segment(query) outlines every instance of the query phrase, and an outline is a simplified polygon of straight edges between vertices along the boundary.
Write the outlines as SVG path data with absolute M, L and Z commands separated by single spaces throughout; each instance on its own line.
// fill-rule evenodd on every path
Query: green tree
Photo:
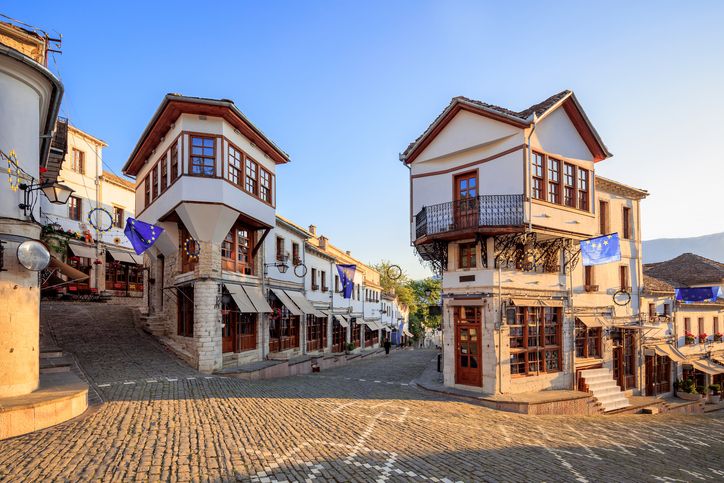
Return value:
M 440 327 L 442 321 L 438 311 L 430 310 L 431 307 L 439 307 L 441 292 L 441 284 L 440 280 L 430 277 L 429 278 L 409 282 L 410 289 L 412 290 L 415 300 L 415 309 L 414 313 L 417 320 L 419 320 L 423 327 L 434 329 Z

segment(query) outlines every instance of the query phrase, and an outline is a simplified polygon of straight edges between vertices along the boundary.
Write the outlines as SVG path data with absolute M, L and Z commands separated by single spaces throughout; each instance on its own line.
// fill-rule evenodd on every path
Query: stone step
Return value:
M 598 374 L 589 376 L 585 376 L 583 377 L 585 381 L 589 384 L 607 381 L 611 381 L 613 380 L 612 375 L 611 373 L 608 373 L 604 374 Z
M 39 373 L 42 374 L 48 374 L 61 373 L 70 372 L 71 368 L 69 365 L 63 365 L 59 366 L 55 366 L 40 368 Z
M 611 370 L 607 368 L 598 368 L 594 369 L 587 369 L 580 372 L 581 376 L 582 377 L 586 378 L 587 377 L 601 375 L 607 375 L 611 374 Z
M 600 389 L 604 389 L 612 387 L 616 387 L 619 391 L 620 389 L 614 380 L 608 380 L 604 381 L 600 381 L 590 382 L 586 379 L 585 382 L 591 392 L 595 392 Z
M 603 387 L 595 391 L 595 395 L 598 399 L 599 398 L 606 395 L 613 394 L 623 394 L 620 389 L 618 385 L 611 385 L 613 386 Z
M 606 406 L 605 407 L 604 411 L 606 412 L 615 411 L 619 409 L 622 409 L 627 407 L 630 406 L 628 399 L 624 399 L 624 400 L 617 401 L 610 404 Z

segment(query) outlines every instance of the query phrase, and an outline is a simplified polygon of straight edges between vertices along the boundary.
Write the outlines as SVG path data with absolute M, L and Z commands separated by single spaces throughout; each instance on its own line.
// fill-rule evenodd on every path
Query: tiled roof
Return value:
M 664 262 L 648 264 L 644 264 L 643 269 L 645 275 L 664 281 L 676 287 L 682 287 L 707 284 L 719 285 L 724 277 L 724 264 L 690 253 L 685 253 L 675 258 Z
M 420 136 L 415 141 L 411 142 L 405 150 L 402 156 L 406 156 L 419 141 L 429 133 L 432 129 L 447 113 L 452 106 L 459 102 L 471 104 L 490 111 L 495 111 L 508 117 L 516 119 L 525 123 L 534 112 L 537 117 L 541 115 L 562 99 L 573 92 L 569 90 L 564 90 L 548 98 L 521 111 L 514 111 L 506 108 L 461 96 L 454 97 L 451 102 L 436 118 Z
M 108 171 L 103 171 L 102 177 L 106 180 L 110 182 L 121 186 L 133 191 L 135 191 L 135 186 L 132 181 L 126 179 L 118 176 Z
M 673 293 L 675 287 L 666 281 L 644 274 L 643 278 L 644 282 L 644 290 L 651 292 L 662 292 Z

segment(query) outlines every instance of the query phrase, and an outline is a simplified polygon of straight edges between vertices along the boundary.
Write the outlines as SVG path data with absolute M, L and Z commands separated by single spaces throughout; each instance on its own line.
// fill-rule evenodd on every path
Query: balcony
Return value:
M 422 243 L 434 239 L 453 239 L 458 235 L 473 233 L 507 233 L 519 231 L 524 223 L 524 198 L 522 194 L 516 195 L 482 195 L 478 197 L 426 206 L 416 215 L 416 243 Z

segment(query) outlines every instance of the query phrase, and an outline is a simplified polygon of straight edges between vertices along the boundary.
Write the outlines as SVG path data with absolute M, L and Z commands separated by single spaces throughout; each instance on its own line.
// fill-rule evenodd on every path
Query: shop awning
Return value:
M 680 363 L 687 363 L 686 357 L 674 347 L 667 343 L 662 343 L 657 345 L 653 346 L 654 353 L 660 356 L 665 356 L 675 362 Z
M 551 299 L 547 300 L 542 300 L 540 301 L 541 305 L 549 307 L 563 307 L 563 304 L 564 305 L 562 300 L 554 300 Z
M 511 304 L 515 305 L 516 306 L 538 306 L 540 305 L 540 301 L 538 299 L 522 298 L 511 298 Z
M 272 311 L 270 306 L 259 287 L 247 286 L 241 286 L 247 296 L 253 305 L 258 313 L 271 313 Z
M 339 314 L 335 314 L 334 316 L 340 324 L 342 326 L 346 328 L 349 327 L 349 322 L 348 318 L 344 315 Z
M 695 369 L 710 375 L 724 374 L 724 366 L 718 364 L 710 360 L 706 359 L 698 359 L 698 360 L 689 361 Z
M 330 316 L 330 312 L 327 310 L 325 310 L 315 309 L 325 317 L 329 317 Z
M 370 320 L 362 319 L 362 322 L 358 322 L 365 325 L 366 325 L 372 330 L 378 330 L 382 328 L 380 324 L 376 321 L 374 320 Z
M 95 247 L 86 246 L 78 245 L 70 243 L 68 246 L 72 252 L 75 256 L 89 258 L 93 259 L 97 258 L 96 251 Z
M 468 299 L 463 298 L 459 299 L 453 299 L 447 304 L 450 306 L 483 306 L 486 300 L 482 299 L 478 299 L 470 298 Z
M 309 314 L 313 315 L 317 317 L 326 317 L 323 313 L 317 310 L 306 298 L 301 292 L 294 291 L 290 290 L 286 290 L 285 292 L 289 297 L 305 314 Z
M 62 274 L 68 277 L 69 281 L 77 281 L 84 280 L 90 278 L 90 276 L 78 270 L 63 262 L 57 258 L 51 255 L 50 267 L 56 268 Z
M 595 316 L 577 316 L 575 320 L 579 321 L 589 328 L 600 328 L 605 326 L 602 318 Z
M 280 289 L 276 289 L 272 288 L 271 290 L 282 303 L 293 315 L 298 316 L 302 316 L 302 311 L 289 297 L 284 291 Z
M 111 249 L 107 249 L 108 253 L 112 256 L 114 260 L 121 262 L 133 264 L 141 264 L 128 252 L 117 250 Z
M 258 313 L 255 307 L 240 285 L 230 284 L 223 284 L 226 288 L 235 302 L 240 312 L 245 313 Z

